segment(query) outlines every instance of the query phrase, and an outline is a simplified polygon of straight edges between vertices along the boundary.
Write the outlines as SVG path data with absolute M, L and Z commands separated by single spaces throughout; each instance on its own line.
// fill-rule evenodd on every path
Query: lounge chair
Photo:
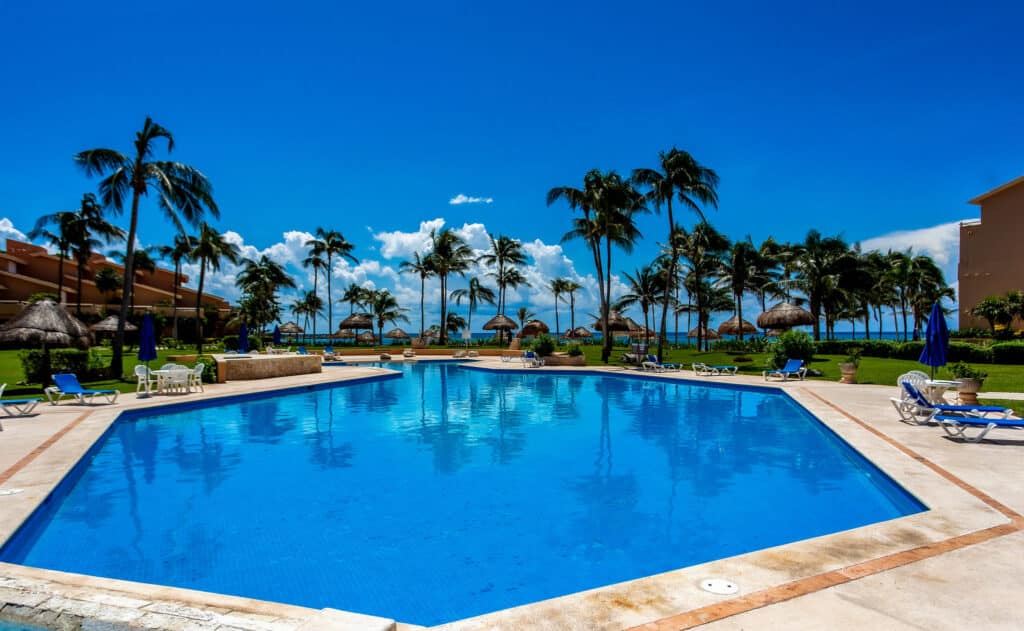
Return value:
M 524 367 L 540 367 L 544 366 L 544 360 L 537 355 L 534 351 L 525 351 L 521 359 Z
M 999 428 L 1010 429 L 1024 429 L 1024 420 L 1003 418 L 988 418 L 968 416 L 955 416 L 939 415 L 934 418 L 949 436 L 963 438 L 969 442 L 977 442 L 981 440 L 993 429 Z M 971 428 L 981 428 L 975 436 L 969 436 L 964 432 Z
M 12 399 L 4 401 L 0 401 L 0 407 L 9 417 L 26 416 L 31 414 L 36 406 L 42 400 L 38 398 L 24 398 L 22 399 Z M 5 382 L 0 387 L 0 397 L 2 397 L 3 392 L 7 385 Z M 2 425 L 0 425 L 0 431 L 2 431 Z
M 416 354 L 414 350 L 410 348 L 405 348 L 403 351 L 403 357 L 406 358 L 415 358 Z
M 680 370 L 681 368 L 679 364 L 675 363 L 661 363 L 656 356 L 652 354 L 647 354 L 645 360 L 641 364 L 641 369 L 645 371 L 664 372 L 668 370 Z
M 771 377 L 781 377 L 782 381 L 787 381 L 790 376 L 796 376 L 803 381 L 808 369 L 803 365 L 803 361 L 798 359 L 789 359 L 783 368 L 774 370 L 764 370 L 763 375 L 766 382 Z
M 80 404 L 91 403 L 98 394 L 105 398 L 108 404 L 115 403 L 119 392 L 111 389 L 95 390 L 83 388 L 73 373 L 51 375 L 54 385 L 43 390 L 51 405 L 57 405 L 65 396 L 76 398 Z
M 1013 410 L 1001 406 L 983 405 L 955 405 L 930 402 L 910 381 L 900 381 L 902 399 L 889 398 L 903 422 L 924 425 L 934 420 L 939 421 L 939 415 L 946 414 L 955 414 L 982 420 L 995 420 L 999 418 L 1006 420 Z M 989 414 L 996 414 L 1002 416 L 992 418 Z
M 328 361 L 336 359 L 335 355 L 334 350 L 332 346 L 325 346 L 323 350 L 322 356 L 323 360 Z
M 466 358 L 467 356 L 467 351 L 463 350 L 458 350 L 453 353 L 453 358 Z
M 300 355 L 309 355 L 308 351 L 305 346 L 299 346 L 297 350 L 297 354 Z
M 738 367 L 730 365 L 709 365 L 698 362 L 692 365 L 695 373 L 700 376 L 709 376 L 732 375 L 738 374 Z

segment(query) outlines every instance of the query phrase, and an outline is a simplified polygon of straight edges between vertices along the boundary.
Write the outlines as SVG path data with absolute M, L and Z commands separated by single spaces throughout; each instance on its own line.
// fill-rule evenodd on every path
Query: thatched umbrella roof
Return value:
M 703 333 L 703 339 L 720 339 L 720 335 L 716 331 L 712 329 L 706 329 Z M 695 338 L 699 337 L 699 328 L 695 327 L 688 332 L 687 335 L 688 338 Z
M 304 329 L 296 324 L 295 322 L 288 322 L 278 328 L 282 334 L 291 334 L 291 335 L 304 333 Z
M 409 339 L 410 335 L 401 328 L 396 328 L 389 332 L 384 335 L 385 338 L 394 339 Z
M 551 330 L 546 324 L 539 320 L 534 319 L 526 322 L 520 332 L 521 337 L 532 335 L 546 334 Z
M 719 325 L 717 330 L 719 334 L 738 335 L 742 327 L 743 334 L 754 334 L 758 333 L 758 329 L 751 323 L 745 320 L 741 321 L 737 315 Z
M 571 339 L 584 339 L 593 337 L 593 333 L 584 327 L 578 327 L 565 333 L 564 338 Z
M 769 329 L 766 333 L 766 337 L 777 337 L 786 331 L 786 329 Z
M 757 327 L 764 329 L 772 328 L 785 329 L 800 325 L 814 325 L 815 318 L 809 311 L 787 302 L 778 303 L 757 317 Z
M 335 337 L 341 339 L 355 339 L 358 335 L 350 329 L 340 329 L 331 337 Z
M 620 313 L 613 311 L 609 311 L 609 331 L 629 331 L 630 327 L 627 319 L 623 318 Z M 599 317 L 592 328 L 594 328 L 599 331 L 603 331 L 602 322 Z
M 84 324 L 69 314 L 66 310 L 51 299 L 43 299 L 27 305 L 19 314 L 0 327 L 0 344 L 13 345 L 23 347 L 40 345 L 48 347 L 55 346 L 73 346 L 81 348 L 88 348 L 90 341 L 89 329 Z
M 339 329 L 353 329 L 357 330 L 362 329 L 373 329 L 373 322 L 370 315 L 363 313 L 356 314 L 353 314 L 343 320 L 339 325 Z
M 119 317 L 116 315 L 111 315 L 106 318 L 90 326 L 89 329 L 94 332 L 113 333 L 117 331 L 119 321 Z M 130 332 L 138 330 L 138 327 L 126 321 L 124 330 Z
M 514 330 L 519 328 L 515 321 L 503 315 L 500 314 L 487 321 L 483 326 L 483 330 Z
M 357 336 L 357 341 L 361 343 L 376 343 L 377 339 L 376 335 L 370 331 L 365 331 Z

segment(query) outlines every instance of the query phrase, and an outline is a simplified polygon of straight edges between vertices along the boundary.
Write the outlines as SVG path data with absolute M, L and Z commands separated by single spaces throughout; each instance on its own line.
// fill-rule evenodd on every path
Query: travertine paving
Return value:
M 897 629 L 1024 628 L 1024 614 L 1012 598 L 1024 582 L 1024 517 L 1024 432 L 993 431 L 992 440 L 973 445 L 947 439 L 939 428 L 899 424 L 887 398 L 896 394 L 895 387 L 855 386 L 823 382 L 770 383 L 781 388 L 930 507 L 925 513 L 442 625 L 443 629 L 681 629 L 703 624 L 712 629 L 775 628 L 892 628 Z M 395 629 L 394 621 L 329 610 L 320 611 L 275 603 L 0 564 L 0 617 L 16 617 L 64 627 L 211 629 Z M 348 366 L 310 375 L 210 385 L 206 392 L 139 399 L 127 393 L 114 406 L 39 406 L 36 417 L 6 420 L 0 438 L 0 490 L 21 489 L 16 495 L 0 495 L 0 542 L 10 535 L 124 409 L 390 374 L 390 370 L 369 366 Z M 741 586 L 735 596 L 716 596 L 698 589 L 698 581 L 709 576 L 727 577 Z M 759 377 L 696 377 L 686 372 L 657 375 L 664 379 L 693 379 L 766 385 Z M 505 370 L 537 370 L 495 358 L 479 358 L 477 367 Z

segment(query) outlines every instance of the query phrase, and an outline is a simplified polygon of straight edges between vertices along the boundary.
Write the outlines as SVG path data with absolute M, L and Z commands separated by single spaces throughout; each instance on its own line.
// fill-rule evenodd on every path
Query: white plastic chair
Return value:
M 205 392 L 203 385 L 202 376 L 205 368 L 205 364 L 198 362 L 188 376 L 189 380 L 189 387 L 197 388 L 201 392 Z
M 151 374 L 149 368 L 146 366 L 141 364 L 137 364 L 134 369 L 134 373 L 137 378 L 137 394 L 144 391 L 147 392 L 151 392 L 154 386 L 156 386 L 157 382 L 156 378 Z

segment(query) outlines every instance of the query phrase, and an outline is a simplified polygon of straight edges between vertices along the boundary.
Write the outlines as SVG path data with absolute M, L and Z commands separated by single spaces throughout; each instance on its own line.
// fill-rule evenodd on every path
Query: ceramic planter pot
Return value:
M 983 384 L 983 380 L 974 378 L 961 378 L 958 388 L 958 397 L 962 405 L 974 405 L 978 404 L 978 399 L 977 395 Z
M 840 383 L 855 384 L 857 383 L 856 376 L 858 365 L 851 363 L 841 363 L 839 364 L 841 375 Z

